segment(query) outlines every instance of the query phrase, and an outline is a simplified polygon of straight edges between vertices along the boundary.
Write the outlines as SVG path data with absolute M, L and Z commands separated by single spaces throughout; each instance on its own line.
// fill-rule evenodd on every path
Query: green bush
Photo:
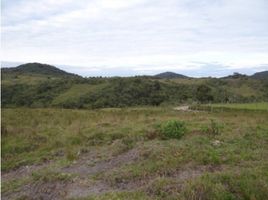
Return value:
M 164 140 L 165 139 L 172 138 L 179 139 L 183 136 L 186 131 L 186 127 L 184 122 L 175 120 L 170 120 L 166 122 L 165 122 L 160 125 L 160 132 Z

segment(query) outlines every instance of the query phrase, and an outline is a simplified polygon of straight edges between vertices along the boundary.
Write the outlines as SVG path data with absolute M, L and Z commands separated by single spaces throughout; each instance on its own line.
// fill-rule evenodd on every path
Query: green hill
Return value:
M 26 63 L 28 64 L 23 64 L 16 67 L 10 68 L 2 68 L 1 70 L 2 74 L 9 73 L 20 75 L 25 74 L 46 75 L 44 76 L 65 76 L 70 77 L 79 76 L 74 74 L 66 72 L 54 66 L 45 64 L 37 63 Z
M 188 78 L 188 77 L 183 75 L 172 72 L 165 72 L 158 74 L 153 77 L 160 78 L 172 79 L 177 78 Z
M 239 103 L 268 101 L 268 84 L 266 81 L 242 76 L 219 79 L 215 78 L 186 78 L 182 77 L 178 78 L 163 78 L 144 76 L 119 78 L 121 77 L 104 78 L 98 77 L 84 78 L 61 70 L 53 66 L 35 63 L 31 64 L 22 65 L 15 68 L 2 69 L 2 77 L 1 88 L 2 101 L 1 103 L 3 107 L 49 107 L 72 108 L 94 108 L 117 107 L 138 106 L 151 105 L 155 106 L 164 105 L 175 105 L 183 103 L 191 103 L 195 102 L 206 103 Z

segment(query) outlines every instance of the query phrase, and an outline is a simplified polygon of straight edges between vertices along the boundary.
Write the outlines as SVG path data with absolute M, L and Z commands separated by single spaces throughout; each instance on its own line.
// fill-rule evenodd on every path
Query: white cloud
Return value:
M 119 66 L 123 70 L 130 68 L 138 71 L 169 70 L 191 70 L 200 69 L 202 63 L 217 63 L 229 69 L 248 69 L 255 68 L 268 63 L 268 2 L 264 0 L 234 0 L 230 1 L 218 0 L 202 0 L 198 1 L 192 0 L 169 0 L 165 1 L 157 0 L 75 0 L 17 0 L 11 1 L 3 0 L 2 17 L 2 47 L 4 60 L 28 62 L 33 61 L 54 64 L 66 64 L 78 66 L 82 66 L 84 70 L 95 68 L 101 70 L 112 69 Z
M 140 4 L 144 2 L 144 0 L 126 0 L 128 1 L 124 0 L 99 0 L 98 2 L 97 0 L 97 4 L 104 8 L 115 9 L 121 9 L 126 8 Z

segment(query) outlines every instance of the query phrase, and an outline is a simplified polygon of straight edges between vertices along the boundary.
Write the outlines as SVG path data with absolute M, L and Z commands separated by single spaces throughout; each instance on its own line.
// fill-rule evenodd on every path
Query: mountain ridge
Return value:
M 35 62 L 31 63 L 29 63 L 21 64 L 15 67 L 5 67 L 1 68 L 1 72 L 4 73 L 12 73 L 12 72 L 16 74 L 36 74 L 50 76 L 55 76 L 60 77 L 58 76 L 73 77 L 80 77 L 82 76 L 76 74 L 65 71 L 53 65 L 46 64 Z M 233 78 L 242 78 L 242 77 L 246 78 L 246 77 L 255 79 L 259 79 L 263 80 L 268 79 L 268 70 L 264 71 L 257 72 L 252 75 L 240 74 L 242 73 L 235 72 L 231 75 L 226 76 L 224 77 L 220 77 L 220 79 Z M 188 76 L 181 74 L 169 71 L 167 71 L 154 75 L 150 76 L 146 75 L 140 75 L 142 76 L 146 76 L 156 78 L 164 79 L 185 78 L 193 78 Z M 199 77 L 202 78 L 207 78 L 205 77 Z

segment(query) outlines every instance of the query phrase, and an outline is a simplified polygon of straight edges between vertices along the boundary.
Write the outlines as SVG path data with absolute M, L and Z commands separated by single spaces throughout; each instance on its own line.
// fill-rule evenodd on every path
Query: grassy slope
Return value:
M 39 171 L 22 178 L 18 177 L 13 180 L 3 181 L 2 188 L 4 196 L 9 192 L 20 191 L 25 184 L 33 184 L 60 182 L 74 184 L 80 179 L 76 173 L 57 173 L 63 166 L 74 165 L 72 161 L 84 158 L 93 162 L 87 168 L 100 162 L 133 151 L 138 155 L 134 162 L 120 165 L 113 168 L 109 168 L 101 173 L 97 173 L 87 176 L 83 174 L 83 182 L 105 182 L 113 189 L 84 199 L 221 199 L 267 199 L 268 184 L 268 123 L 268 112 L 260 113 L 248 111 L 220 112 L 215 113 L 199 112 L 180 112 L 165 108 L 144 107 L 140 108 L 89 110 L 34 109 L 2 109 L 2 172 L 10 171 L 21 166 L 30 165 L 37 163 L 46 163 L 50 160 L 49 170 Z M 170 119 L 184 120 L 189 131 L 179 140 L 160 140 L 155 125 Z M 211 135 L 208 130 L 211 126 L 211 118 L 215 121 L 220 130 L 220 135 Z M 91 157 L 87 158 L 87 153 L 97 152 L 96 161 Z M 193 178 L 185 176 L 192 171 L 193 171 Z M 122 190 L 121 184 L 130 187 Z M 201 176 L 194 176 L 198 172 Z M 220 141 L 219 145 L 214 143 Z
M 137 105 L 154 105 L 153 102 L 164 104 L 174 104 L 197 101 L 196 91 L 199 85 L 206 84 L 210 87 L 214 98 L 214 102 L 220 102 L 224 101 L 239 102 L 264 101 L 268 98 L 267 90 L 264 82 L 247 78 L 248 79 L 218 79 L 206 78 L 194 79 L 190 78 L 186 79 L 170 79 L 136 78 L 117 78 L 97 79 L 69 78 L 64 78 L 68 83 L 59 84 L 51 96 L 49 87 L 54 87 L 57 81 L 59 82 L 64 79 L 57 76 L 50 76 L 48 79 L 48 75 L 3 73 L 2 76 L 2 107 L 9 106 L 14 107 L 18 106 L 39 107 L 50 107 L 54 106 L 68 108 L 109 107 L 118 107 L 118 105 L 126 106 Z M 161 86 L 159 90 L 150 88 L 155 82 L 159 82 Z M 45 91 L 43 84 L 49 85 Z M 82 97 L 86 97 L 84 101 L 80 101 Z M 140 83 L 136 83 L 137 79 Z M 102 88 L 106 88 L 105 92 Z M 149 95 L 150 91 L 153 94 Z M 120 87 L 120 80 L 122 84 Z M 64 87 L 68 85 L 67 89 Z M 120 90 L 123 91 L 121 95 Z M 93 91 L 93 98 L 91 95 Z M 111 103 L 110 99 L 114 101 Z
M 53 100 L 52 105 L 58 105 L 63 103 L 67 101 L 74 102 L 80 101 L 78 100 L 85 95 L 86 95 L 94 91 L 100 90 L 101 89 L 106 86 L 105 82 L 104 84 L 93 85 L 87 84 L 75 84 L 68 90 L 63 93 L 62 93 Z

